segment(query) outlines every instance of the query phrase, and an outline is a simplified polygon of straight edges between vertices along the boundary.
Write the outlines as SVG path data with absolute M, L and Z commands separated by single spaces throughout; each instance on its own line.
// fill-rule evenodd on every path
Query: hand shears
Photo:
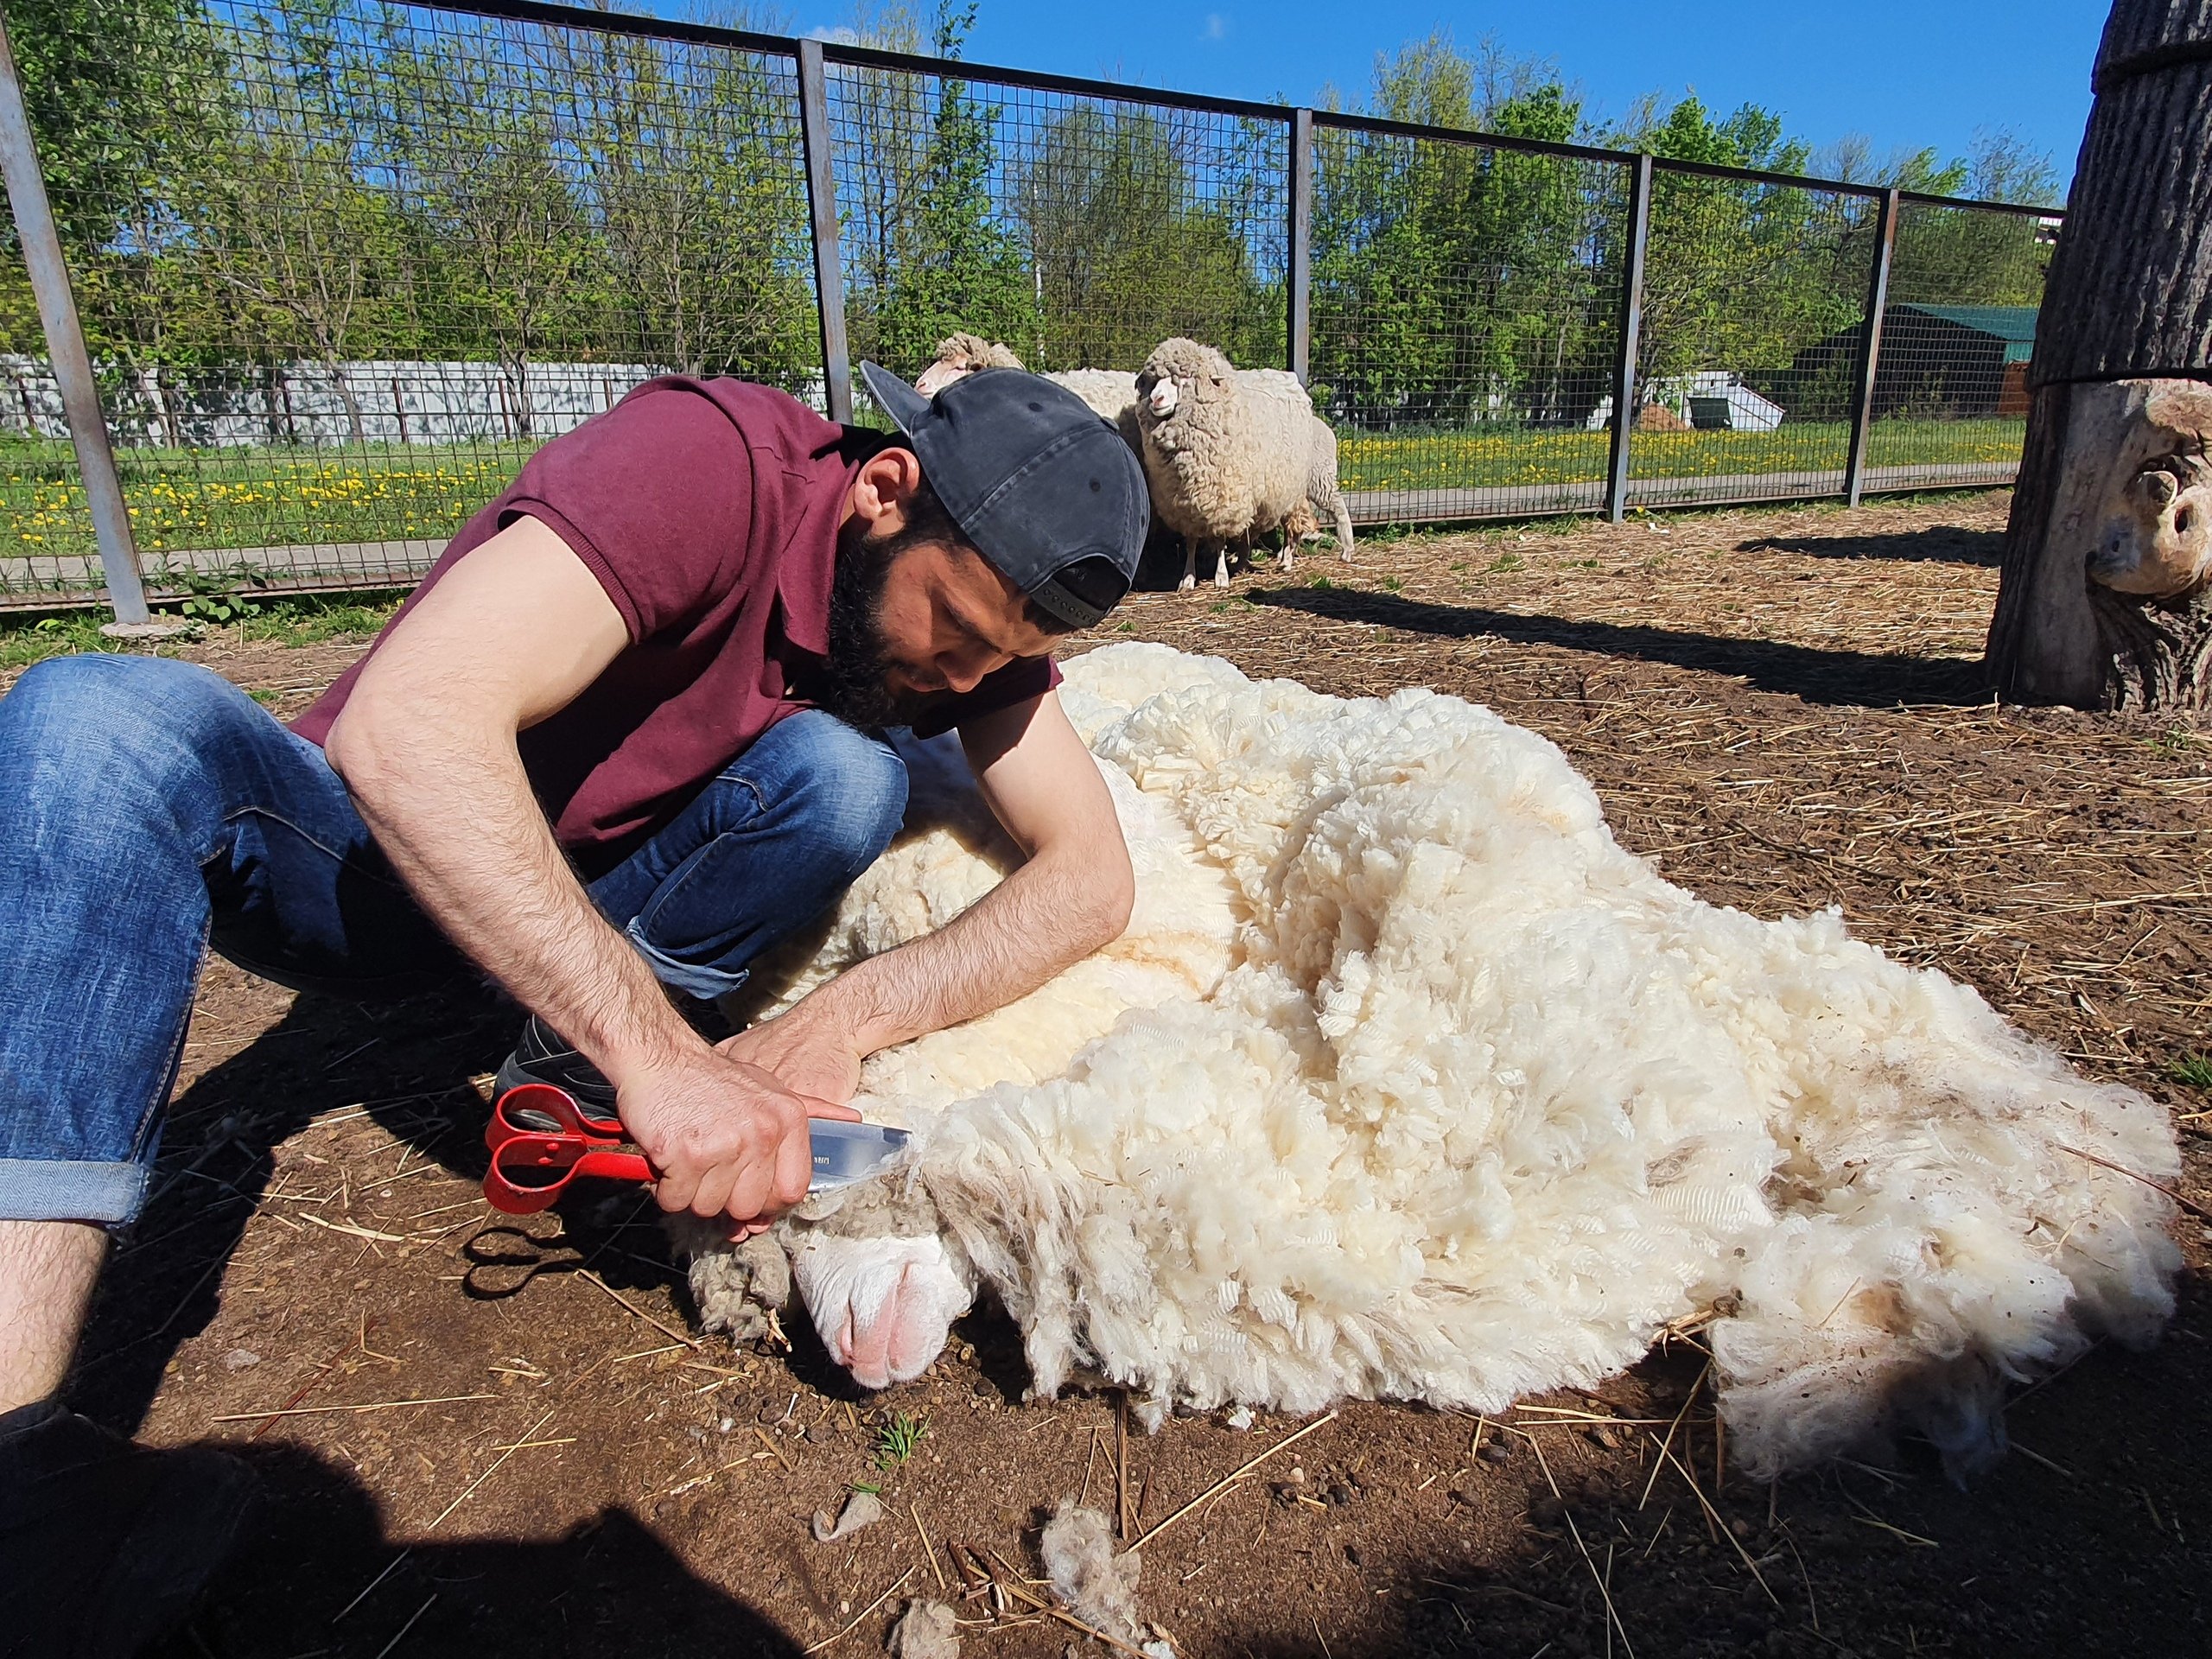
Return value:
M 637 1182 L 652 1182 L 657 1175 L 645 1156 L 622 1149 L 628 1143 L 620 1122 L 588 1116 L 572 1096 L 555 1085 L 528 1083 L 508 1090 L 497 1099 L 484 1136 L 492 1158 L 482 1187 L 492 1207 L 509 1215 L 534 1213 L 549 1208 L 578 1176 Z M 894 1158 L 908 1141 L 907 1131 L 874 1124 L 818 1118 L 809 1122 L 812 1166 L 809 1192 L 849 1184 L 871 1175 Z

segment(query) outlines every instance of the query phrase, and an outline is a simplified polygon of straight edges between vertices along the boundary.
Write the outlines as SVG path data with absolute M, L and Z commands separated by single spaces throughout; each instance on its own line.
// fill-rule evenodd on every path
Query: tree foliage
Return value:
M 531 365 L 554 358 L 748 376 L 804 390 L 820 376 L 795 83 L 786 61 L 747 52 L 355 0 L 10 0 L 10 24 L 91 345 L 118 391 L 162 404 L 160 375 L 207 373 L 275 405 L 270 368 L 392 358 L 497 362 L 518 435 L 530 435 Z M 1467 139 L 1320 127 L 1316 136 L 1313 360 L 1318 396 L 1333 416 L 1371 425 L 1583 422 L 1611 391 L 1625 253 L 1625 168 L 1619 161 L 1496 148 L 1474 134 L 1641 149 L 1687 167 L 1661 170 L 1652 205 L 1641 365 L 1648 385 L 1713 368 L 1738 372 L 1799 414 L 1832 413 L 1847 379 L 1805 354 L 1860 326 L 1874 228 L 1871 198 L 1688 169 L 1700 166 L 1796 173 L 1812 160 L 1772 111 L 1652 99 L 1600 130 L 1554 66 L 1437 34 L 1379 63 L 1367 109 Z M 862 18 L 872 43 L 947 59 L 941 72 L 833 64 L 830 75 L 852 346 L 910 371 L 955 328 L 1003 339 L 1037 366 L 1132 366 L 1165 335 L 1191 333 L 1253 365 L 1283 362 L 1287 264 L 1284 126 L 1129 102 L 982 88 L 957 67 L 976 13 L 972 0 L 940 0 L 928 18 L 894 3 Z M 2046 252 L 2032 220 L 1916 204 L 1900 224 L 1893 291 L 1926 302 L 2032 303 Z M 1861 140 L 1822 159 L 1854 179 L 2035 200 L 2053 190 L 2049 164 L 2001 132 L 1952 162 L 1922 150 L 1875 162 Z M 19 261 L 0 261 L 0 346 L 36 354 L 41 341 Z

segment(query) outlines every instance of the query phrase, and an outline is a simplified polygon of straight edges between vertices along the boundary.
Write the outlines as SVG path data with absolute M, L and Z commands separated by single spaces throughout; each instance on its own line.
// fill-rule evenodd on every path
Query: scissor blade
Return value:
M 810 1192 L 854 1183 L 876 1173 L 899 1155 L 910 1136 L 906 1131 L 887 1126 L 831 1119 L 814 1119 L 810 1125 L 812 1166 Z

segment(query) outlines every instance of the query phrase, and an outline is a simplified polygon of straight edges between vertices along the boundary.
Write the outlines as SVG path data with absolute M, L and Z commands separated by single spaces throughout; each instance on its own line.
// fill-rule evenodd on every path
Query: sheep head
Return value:
M 1022 361 L 1005 345 L 987 341 L 974 334 L 957 333 L 939 342 L 936 359 L 918 375 L 913 385 L 925 396 L 933 396 L 946 386 L 971 373 L 988 368 L 1023 368 Z
M 1235 373 L 1227 358 L 1213 348 L 1187 338 L 1179 337 L 1164 341 L 1149 355 L 1137 378 L 1140 419 L 1149 429 L 1173 419 L 1186 403 L 1219 401 L 1232 394 Z

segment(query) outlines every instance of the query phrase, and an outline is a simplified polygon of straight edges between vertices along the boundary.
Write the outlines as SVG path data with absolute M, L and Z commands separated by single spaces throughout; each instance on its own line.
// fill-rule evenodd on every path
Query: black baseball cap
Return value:
M 940 503 L 983 557 L 1044 611 L 1071 626 L 1089 626 L 1103 619 L 1131 587 L 1148 530 L 1151 508 L 1141 466 L 1116 429 L 1065 387 L 1023 370 L 992 369 L 969 373 L 931 397 L 872 361 L 860 365 L 867 388 L 908 441 Z

